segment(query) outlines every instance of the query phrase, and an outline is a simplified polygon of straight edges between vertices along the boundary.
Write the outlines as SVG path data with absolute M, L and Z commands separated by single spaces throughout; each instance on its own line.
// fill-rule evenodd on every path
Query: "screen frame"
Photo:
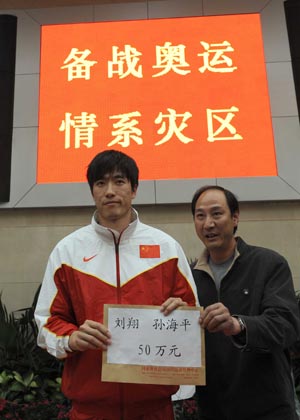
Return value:
M 32 20 L 26 22 L 19 19 L 18 26 L 15 96 L 15 114 L 13 134 L 12 158 L 11 194 L 9 203 L 0 203 L 0 208 L 57 207 L 92 206 L 93 202 L 87 183 L 44 184 L 36 185 L 37 129 L 38 125 L 37 116 L 38 105 L 39 65 L 31 73 L 25 74 L 21 69 L 24 59 L 27 42 L 31 42 L 35 48 L 34 64 L 39 63 L 39 54 L 37 48 L 40 42 L 40 26 Z M 195 190 L 204 185 L 220 185 L 233 191 L 238 197 L 240 201 L 265 201 L 300 200 L 300 168 L 298 162 L 300 154 L 300 137 L 299 120 L 295 96 L 289 97 L 292 113 L 286 116 L 277 115 L 276 110 L 271 106 L 274 137 L 278 172 L 278 176 L 270 177 L 189 179 L 183 180 L 165 180 L 141 181 L 135 203 L 144 205 L 153 204 L 189 203 Z M 275 103 L 276 96 L 274 75 L 272 63 L 266 57 L 266 65 L 271 103 Z M 289 49 L 286 36 L 286 54 L 287 60 L 282 65 L 282 69 L 290 84 L 293 83 Z M 39 20 L 41 24 L 58 23 L 64 21 L 58 17 L 52 20 L 45 9 Z M 268 34 L 269 26 L 266 18 L 262 19 L 263 38 L 266 50 L 270 41 Z M 24 31 L 32 26 L 31 39 L 24 37 Z M 145 7 L 138 18 L 149 18 Z M 25 20 L 24 11 L 13 13 Z M 26 107 L 26 102 L 33 103 L 33 107 Z M 79 14 L 76 22 L 80 23 Z M 24 96 L 24 90 L 29 94 Z M 252 12 L 259 13 L 259 9 Z M 231 9 L 230 13 L 235 14 Z

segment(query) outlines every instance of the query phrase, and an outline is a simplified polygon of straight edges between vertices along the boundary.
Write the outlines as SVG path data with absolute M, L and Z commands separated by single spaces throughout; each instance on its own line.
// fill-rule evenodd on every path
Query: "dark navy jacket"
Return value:
M 290 270 L 287 262 L 280 254 L 268 249 L 248 245 L 238 237 L 236 256 L 232 265 L 222 281 L 219 296 L 207 264 L 199 260 L 193 269 L 193 273 L 201 306 L 205 306 L 221 301 L 229 310 L 231 314 L 240 315 L 245 322 L 247 330 L 246 345 L 240 349 L 236 340 L 221 333 L 205 333 L 206 349 L 206 386 L 197 387 L 197 394 L 203 418 L 213 420 L 297 420 L 294 401 L 294 392 L 288 348 L 299 338 L 299 314 Z

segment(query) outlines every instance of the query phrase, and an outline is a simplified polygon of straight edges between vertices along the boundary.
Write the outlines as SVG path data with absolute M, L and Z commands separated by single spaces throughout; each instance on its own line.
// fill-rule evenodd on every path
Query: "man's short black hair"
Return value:
M 133 191 L 136 189 L 138 185 L 139 170 L 136 163 L 134 159 L 122 152 L 114 150 L 105 150 L 105 151 L 98 153 L 92 160 L 88 166 L 87 173 L 87 178 L 91 191 L 95 182 L 102 178 L 106 175 L 118 171 L 125 177 L 129 180 Z
M 227 204 L 230 210 L 231 215 L 232 217 L 235 213 L 239 213 L 239 203 L 236 196 L 230 191 L 220 186 L 212 185 L 207 185 L 198 189 L 195 193 L 192 200 L 191 204 L 191 208 L 193 216 L 194 218 L 195 214 L 195 211 L 196 203 L 198 199 L 205 191 L 215 189 L 223 192 L 225 196 Z M 236 232 L 237 228 L 236 226 L 234 229 L 234 233 Z

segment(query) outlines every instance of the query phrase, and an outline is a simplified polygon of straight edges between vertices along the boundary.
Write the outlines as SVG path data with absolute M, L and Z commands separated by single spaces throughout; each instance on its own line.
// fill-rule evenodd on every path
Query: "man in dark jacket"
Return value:
M 198 291 L 200 305 L 205 307 L 199 322 L 206 332 L 206 364 L 207 386 L 196 387 L 201 420 L 294 420 L 298 418 L 295 410 L 294 391 L 288 348 L 299 338 L 299 316 L 290 269 L 286 260 L 279 254 L 271 250 L 246 244 L 242 239 L 234 237 L 239 221 L 239 205 L 235 196 L 229 191 L 218 186 L 207 186 L 196 191 L 192 201 L 192 211 L 197 234 L 206 248 L 194 267 L 193 272 Z

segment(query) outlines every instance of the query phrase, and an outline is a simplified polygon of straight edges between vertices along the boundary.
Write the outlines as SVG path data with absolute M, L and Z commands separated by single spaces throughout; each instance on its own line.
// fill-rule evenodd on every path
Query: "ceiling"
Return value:
M 129 0 L 41 0 L 0 0 L 0 10 L 23 9 L 35 9 L 55 7 L 87 5 L 107 4 L 112 3 L 127 3 Z M 145 2 L 145 0 L 130 0 L 131 3 Z

